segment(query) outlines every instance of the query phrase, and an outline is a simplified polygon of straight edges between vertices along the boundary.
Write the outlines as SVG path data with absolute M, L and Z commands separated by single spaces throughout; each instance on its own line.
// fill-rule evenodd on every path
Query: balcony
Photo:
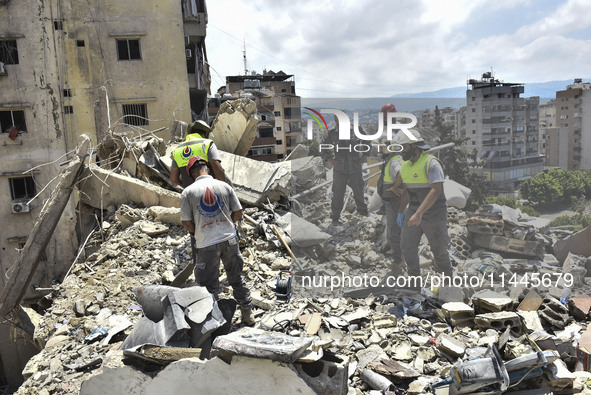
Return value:
M 192 41 L 197 41 L 193 38 L 202 37 L 206 37 L 207 13 L 197 13 L 194 15 L 184 15 L 184 34 L 190 37 Z

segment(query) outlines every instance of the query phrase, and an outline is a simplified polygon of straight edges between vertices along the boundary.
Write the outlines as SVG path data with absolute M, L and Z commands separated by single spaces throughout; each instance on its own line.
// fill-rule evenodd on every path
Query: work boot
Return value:
M 241 321 L 244 325 L 248 326 L 252 326 L 255 322 L 255 321 L 252 315 L 252 310 L 251 306 L 240 306 L 241 316 Z

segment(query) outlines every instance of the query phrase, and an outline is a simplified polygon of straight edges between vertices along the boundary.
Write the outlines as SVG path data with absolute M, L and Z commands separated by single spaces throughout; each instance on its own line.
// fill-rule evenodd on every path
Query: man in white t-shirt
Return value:
M 242 322 L 247 325 L 252 325 L 254 321 L 251 310 L 251 297 L 242 275 L 244 262 L 239 249 L 237 236 L 234 224 L 242 218 L 242 207 L 232 187 L 225 182 L 217 180 L 210 176 L 208 162 L 201 157 L 197 156 L 190 159 L 187 165 L 187 171 L 195 180 L 191 185 L 184 189 L 181 196 L 181 219 L 183 226 L 195 239 L 195 277 L 198 284 L 205 287 L 216 297 L 219 292 L 219 265 L 221 260 L 224 266 L 229 283 L 233 289 L 233 295 L 240 307 L 242 316 Z

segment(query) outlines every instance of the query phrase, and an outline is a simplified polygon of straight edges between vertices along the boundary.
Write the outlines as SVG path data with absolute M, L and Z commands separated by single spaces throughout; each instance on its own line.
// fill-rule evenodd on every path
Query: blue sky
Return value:
M 590 77 L 591 41 L 591 0 L 453 0 L 397 0 L 391 1 L 365 0 L 296 1 L 284 0 L 214 0 L 207 3 L 209 18 L 206 43 L 212 75 L 212 91 L 224 84 L 224 76 L 244 74 L 242 42 L 246 41 L 247 69 L 260 72 L 264 69 L 295 74 L 297 93 L 304 97 L 387 97 L 395 94 L 428 91 L 465 85 L 467 78 L 478 78 L 492 67 L 497 79 L 510 82 L 540 82 Z

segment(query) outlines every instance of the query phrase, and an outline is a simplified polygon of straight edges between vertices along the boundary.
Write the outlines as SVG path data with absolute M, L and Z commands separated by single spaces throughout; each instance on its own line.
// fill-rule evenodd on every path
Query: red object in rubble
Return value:
M 15 140 L 19 133 L 18 129 L 17 128 L 13 126 L 8 135 L 8 136 L 11 140 Z

